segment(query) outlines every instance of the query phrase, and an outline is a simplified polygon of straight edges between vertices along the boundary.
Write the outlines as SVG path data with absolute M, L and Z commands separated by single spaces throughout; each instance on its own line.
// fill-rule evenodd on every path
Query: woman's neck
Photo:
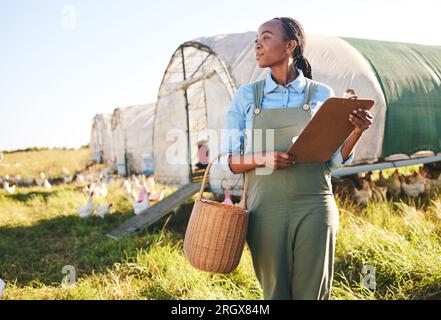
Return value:
M 285 85 L 293 81 L 297 78 L 298 74 L 297 70 L 292 62 L 291 62 L 287 64 L 289 65 L 273 66 L 271 69 L 271 75 L 273 79 L 277 84 L 281 85 Z

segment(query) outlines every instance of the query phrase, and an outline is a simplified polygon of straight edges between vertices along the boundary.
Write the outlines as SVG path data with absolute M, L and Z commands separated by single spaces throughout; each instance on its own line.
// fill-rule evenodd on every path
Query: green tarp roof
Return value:
M 379 81 L 385 96 L 387 106 L 382 158 L 395 154 L 402 153 L 409 155 L 420 150 L 430 150 L 436 153 L 441 152 L 441 46 L 429 46 L 406 43 L 402 43 L 346 38 L 342 38 L 360 52 L 370 63 Z

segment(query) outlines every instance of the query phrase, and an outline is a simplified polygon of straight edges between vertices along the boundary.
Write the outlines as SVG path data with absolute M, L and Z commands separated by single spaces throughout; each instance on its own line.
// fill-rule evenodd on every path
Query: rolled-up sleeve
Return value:
M 341 145 L 338 149 L 331 158 L 331 159 L 327 161 L 327 164 L 330 170 L 333 171 L 338 169 L 343 166 L 347 165 L 351 163 L 354 157 L 354 152 L 351 152 L 347 159 L 343 159 L 343 157 L 341 151 L 342 146 Z
M 221 142 L 220 153 L 225 154 L 219 158 L 218 162 L 225 171 L 228 172 L 234 173 L 229 166 L 228 161 L 229 156 L 235 154 L 239 154 L 241 150 L 243 142 L 245 129 L 245 120 L 244 107 L 246 102 L 244 95 L 244 88 L 240 87 L 235 93 L 228 109 L 225 125 L 221 135 Z
M 337 149 L 337 150 L 332 156 L 326 163 L 331 171 L 333 171 L 351 163 L 354 157 L 354 151 L 351 152 L 347 159 L 343 159 L 342 152 L 341 154 L 342 145 Z M 315 113 L 328 98 L 335 97 L 334 90 L 330 87 L 325 85 L 323 85 L 318 88 L 316 95 L 317 100 L 313 112 Z

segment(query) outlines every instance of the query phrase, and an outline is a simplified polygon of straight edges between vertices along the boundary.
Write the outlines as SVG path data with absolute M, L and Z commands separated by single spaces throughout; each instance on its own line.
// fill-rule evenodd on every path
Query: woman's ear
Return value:
M 287 48 L 287 52 L 288 54 L 292 54 L 297 46 L 297 41 L 295 40 L 290 40 L 288 43 Z

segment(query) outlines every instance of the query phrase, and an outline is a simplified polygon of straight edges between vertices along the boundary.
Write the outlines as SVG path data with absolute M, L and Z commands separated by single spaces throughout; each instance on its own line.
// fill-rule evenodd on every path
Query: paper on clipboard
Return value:
M 339 147 L 349 136 L 354 128 L 348 119 L 353 110 L 361 108 L 369 111 L 374 105 L 374 100 L 339 98 L 334 97 L 327 99 L 311 119 L 299 136 L 293 138 L 293 143 L 287 153 L 293 155 L 295 163 L 322 163 L 328 161 Z

